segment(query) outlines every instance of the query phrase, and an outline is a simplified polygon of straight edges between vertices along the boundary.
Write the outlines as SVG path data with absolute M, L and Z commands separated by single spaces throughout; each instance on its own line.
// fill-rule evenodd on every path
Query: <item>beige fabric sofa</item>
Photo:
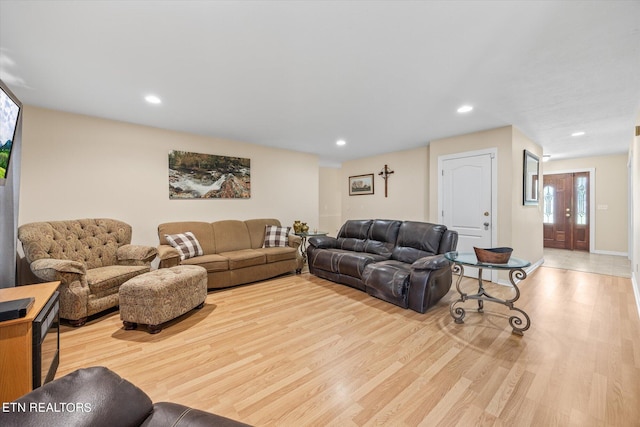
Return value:
M 233 220 L 224 220 L 211 223 L 194 221 L 162 223 L 158 226 L 160 269 L 180 265 L 197 265 L 206 268 L 208 275 L 208 289 L 221 288 L 268 279 L 292 271 L 300 272 L 303 262 L 299 249 L 301 238 L 292 234 L 288 235 L 288 247 L 263 247 L 266 225 L 282 226 L 278 219 L 252 219 L 247 221 Z M 203 255 L 181 260 L 179 252 L 169 244 L 165 236 L 192 232 L 202 247 Z
M 150 271 L 151 261 L 156 258 L 157 251 L 155 247 L 136 245 L 131 245 L 132 229 L 129 224 L 113 219 L 81 219 L 75 220 L 27 223 L 18 228 L 18 238 L 22 244 L 26 258 L 32 272 L 43 281 L 60 281 L 60 317 L 68 320 L 75 326 L 80 326 L 86 322 L 88 316 L 119 305 L 118 291 L 121 285 L 128 280 L 140 274 Z

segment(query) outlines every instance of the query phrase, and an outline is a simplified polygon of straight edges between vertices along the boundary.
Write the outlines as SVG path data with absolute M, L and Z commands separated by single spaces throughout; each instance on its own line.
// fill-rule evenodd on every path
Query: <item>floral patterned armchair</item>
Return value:
M 149 271 L 151 261 L 156 257 L 157 251 L 155 247 L 136 245 L 131 245 L 132 228 L 129 224 L 113 219 L 81 219 L 75 220 L 27 223 L 18 228 L 18 238 L 22 244 L 26 258 L 32 272 L 43 281 L 60 281 L 60 317 L 69 320 L 72 325 L 81 327 L 86 321 L 88 316 L 119 305 L 118 290 L 123 283 L 136 276 Z

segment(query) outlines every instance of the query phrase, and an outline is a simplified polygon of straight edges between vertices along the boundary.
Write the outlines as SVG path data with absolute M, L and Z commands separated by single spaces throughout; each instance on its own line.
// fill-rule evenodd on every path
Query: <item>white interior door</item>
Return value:
M 474 252 L 473 247 L 489 248 L 493 246 L 494 226 L 494 165 L 495 154 L 491 152 L 486 153 L 464 154 L 442 157 L 439 162 L 441 170 L 440 175 L 441 181 L 440 189 L 441 223 L 458 232 L 457 252 Z M 465 276 L 477 277 L 477 270 L 465 268 Z M 485 269 L 486 279 L 491 280 L 489 271 Z

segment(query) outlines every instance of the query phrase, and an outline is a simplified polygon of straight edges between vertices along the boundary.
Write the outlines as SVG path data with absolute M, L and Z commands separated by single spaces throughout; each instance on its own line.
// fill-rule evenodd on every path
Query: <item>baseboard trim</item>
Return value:
M 528 267 L 524 269 L 524 270 L 528 277 L 531 273 L 532 273 L 544 263 L 544 258 L 542 258 L 536 262 L 532 264 Z M 511 286 L 511 283 L 507 280 L 502 279 L 498 279 L 496 283 L 505 286 Z M 519 280 L 516 284 L 520 282 Z
M 596 254 L 605 255 L 621 256 L 628 257 L 628 253 L 626 252 L 605 251 L 599 250 L 594 250 L 592 253 Z

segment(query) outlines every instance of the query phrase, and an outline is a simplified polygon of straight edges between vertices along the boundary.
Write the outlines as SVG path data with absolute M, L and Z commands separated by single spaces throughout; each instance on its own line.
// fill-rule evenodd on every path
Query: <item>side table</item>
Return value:
M 527 278 L 527 274 L 523 269 L 530 266 L 530 262 L 512 257 L 506 264 L 499 264 L 483 263 L 478 261 L 474 253 L 468 253 L 448 252 L 443 256 L 453 263 L 452 272 L 459 274 L 456 284 L 456 289 L 460 295 L 459 299 L 450 304 L 450 314 L 458 324 L 464 323 L 464 318 L 466 314 L 465 308 L 455 306 L 467 300 L 478 300 L 478 312 L 483 313 L 484 301 L 498 303 L 506 306 L 510 309 L 519 313 L 509 317 L 509 323 L 513 330 L 513 334 L 522 335 L 530 326 L 530 318 L 523 310 L 514 306 L 514 302 L 518 300 L 520 296 L 520 291 L 515 280 L 521 281 Z M 484 268 L 496 270 L 505 270 L 509 271 L 509 280 L 511 285 L 515 291 L 515 296 L 511 299 L 502 299 L 492 296 L 484 289 L 484 285 L 482 277 L 482 272 Z M 464 273 L 464 266 L 466 266 L 478 268 L 478 293 L 470 295 L 462 291 L 460 286 Z
M 32 297 L 36 300 L 24 317 L 0 322 L 0 402 L 10 402 L 53 379 L 59 363 L 59 320 L 58 316 L 59 300 L 58 288 L 60 281 L 0 289 L 0 301 L 10 301 L 16 299 Z
M 307 261 L 307 240 L 309 237 L 320 236 L 326 236 L 329 232 L 318 231 L 314 232 L 305 232 L 293 233 L 297 236 L 301 237 L 300 252 L 303 259 L 303 266 Z

